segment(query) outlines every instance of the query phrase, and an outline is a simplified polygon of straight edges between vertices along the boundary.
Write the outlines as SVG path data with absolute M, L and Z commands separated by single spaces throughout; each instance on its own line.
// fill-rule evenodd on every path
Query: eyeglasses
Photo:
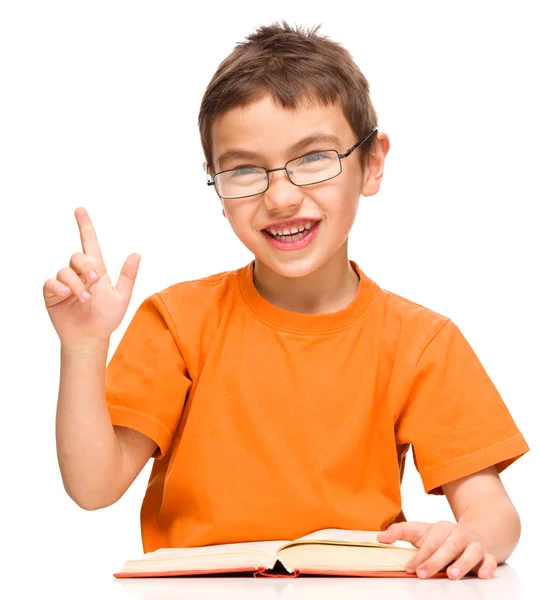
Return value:
M 344 153 L 340 154 L 335 150 L 327 150 L 312 152 L 290 160 L 282 167 L 268 170 L 263 167 L 246 165 L 216 173 L 211 181 L 207 165 L 206 170 L 208 186 L 214 185 L 219 196 L 225 199 L 242 198 L 257 195 L 265 192 L 269 186 L 269 173 L 276 171 L 284 170 L 292 184 L 299 186 L 305 186 L 323 182 L 338 176 L 342 171 L 341 159 L 348 157 L 355 149 L 359 147 L 377 131 L 376 126 L 362 139 Z

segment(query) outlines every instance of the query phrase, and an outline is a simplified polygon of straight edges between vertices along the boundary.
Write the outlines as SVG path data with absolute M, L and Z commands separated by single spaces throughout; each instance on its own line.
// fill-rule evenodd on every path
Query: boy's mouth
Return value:
M 300 250 L 308 246 L 316 236 L 321 222 L 321 220 L 317 220 L 305 224 L 300 227 L 293 228 L 295 231 L 277 233 L 274 227 L 266 228 L 261 230 L 267 241 L 276 249 L 284 251 L 289 251 Z
M 298 226 L 286 227 L 270 227 L 262 230 L 273 238 L 282 242 L 289 242 L 303 239 L 305 237 L 309 234 L 310 230 L 320 222 L 319 220 L 313 220 L 302 223 Z

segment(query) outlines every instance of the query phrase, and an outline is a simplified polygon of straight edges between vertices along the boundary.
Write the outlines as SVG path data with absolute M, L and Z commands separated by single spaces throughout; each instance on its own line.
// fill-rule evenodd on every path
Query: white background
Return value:
M 187 10 L 180 2 L 99 1 L 89 2 L 0 2 L 0 142 L 2 382 L 2 547 L 17 555 L 25 548 L 45 555 L 34 576 L 49 572 L 58 559 L 75 573 L 78 563 L 93 561 L 92 573 L 110 572 L 141 551 L 139 512 L 151 466 L 150 462 L 117 505 L 90 513 L 73 504 L 63 489 L 56 458 L 55 417 L 59 378 L 59 340 L 44 307 L 42 288 L 81 248 L 74 212 L 79 205 L 87 208 L 96 228 L 111 278 L 115 281 L 127 255 L 137 251 L 143 257 L 128 313 L 112 337 L 109 358 L 142 299 L 173 283 L 240 267 L 252 259 L 221 214 L 218 196 L 206 186 L 197 120 L 201 97 L 218 64 L 256 27 L 285 17 L 291 24 L 322 25 L 321 33 L 346 46 L 368 79 L 381 130 L 388 134 L 391 144 L 381 190 L 376 196 L 361 199 L 357 220 L 350 235 L 349 254 L 378 285 L 450 317 L 466 335 L 533 450 L 502 473 L 501 477 L 523 520 L 522 540 L 509 562 L 522 580 L 534 565 L 529 554 L 538 531 L 536 522 L 537 428 L 539 322 L 537 308 L 538 123 L 536 2 L 329 2 L 297 1 L 196 3 Z M 444 497 L 428 497 L 409 459 L 403 487 L 403 507 L 409 520 L 433 521 L 453 517 Z

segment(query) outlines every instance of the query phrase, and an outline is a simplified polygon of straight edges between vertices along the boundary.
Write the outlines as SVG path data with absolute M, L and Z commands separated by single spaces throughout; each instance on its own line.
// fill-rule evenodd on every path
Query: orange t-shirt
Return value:
M 350 260 L 361 281 L 353 301 L 341 311 L 323 314 L 296 313 L 276 307 L 260 296 L 253 282 L 254 260 L 242 268 L 172 285 L 146 298 L 136 311 L 108 365 L 106 373 L 106 397 L 113 425 L 128 426 L 151 437 L 158 446 L 141 512 L 143 552 L 165 547 L 186 547 L 256 540 L 293 539 L 318 529 L 331 528 L 381 530 L 394 521 L 406 520 L 401 509 L 400 487 L 407 449 L 412 445 L 414 461 L 427 493 L 442 494 L 441 485 L 495 464 L 500 472 L 529 450 L 502 398 L 460 330 L 449 318 L 381 288 Z

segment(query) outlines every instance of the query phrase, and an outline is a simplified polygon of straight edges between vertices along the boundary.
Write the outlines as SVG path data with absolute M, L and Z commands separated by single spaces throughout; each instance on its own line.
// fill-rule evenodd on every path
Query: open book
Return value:
M 146 553 L 140 558 L 126 561 L 120 571 L 113 575 L 118 578 L 200 575 L 219 573 L 253 572 L 254 576 L 279 577 L 296 577 L 300 574 L 347 576 L 414 577 L 417 575 L 405 573 L 405 565 L 417 554 L 417 549 L 409 542 L 397 541 L 391 544 L 380 543 L 375 539 L 379 531 L 369 531 L 338 529 L 322 529 L 293 540 L 246 542 L 183 548 L 164 548 Z M 446 577 L 446 572 L 439 572 L 436 577 Z

